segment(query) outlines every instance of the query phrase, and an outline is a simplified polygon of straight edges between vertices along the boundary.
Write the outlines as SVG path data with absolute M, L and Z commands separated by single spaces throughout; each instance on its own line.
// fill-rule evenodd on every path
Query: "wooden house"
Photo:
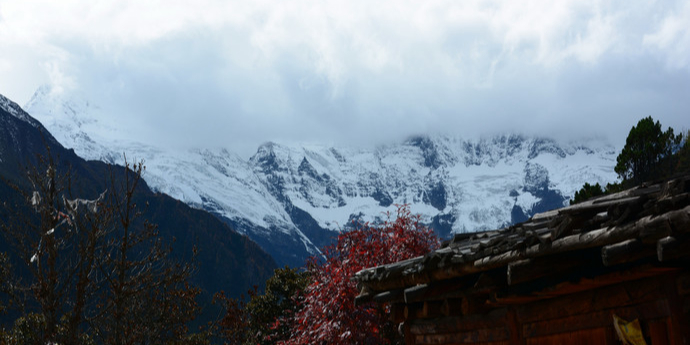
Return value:
M 458 235 L 440 248 L 422 257 L 360 271 L 353 277 L 361 291 L 355 303 L 376 302 L 390 304 L 392 321 L 400 324 L 407 344 L 622 344 L 624 337 L 629 344 L 690 344 L 690 176 L 642 186 L 575 205 L 536 215 L 526 222 L 500 230 Z

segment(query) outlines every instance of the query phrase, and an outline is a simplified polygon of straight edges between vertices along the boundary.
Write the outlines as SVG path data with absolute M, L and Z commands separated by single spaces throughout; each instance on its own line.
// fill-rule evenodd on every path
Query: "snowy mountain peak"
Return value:
M 19 119 L 30 124 L 34 127 L 41 127 L 40 123 L 26 112 L 17 104 L 4 96 L 0 94 L 0 108 Z
M 98 107 L 94 106 L 82 97 L 77 95 L 64 96 L 64 91 L 52 87 L 48 85 L 43 85 L 38 88 L 24 108 L 33 113 L 40 113 L 46 119 L 51 118 L 54 120 L 65 116 L 71 120 L 71 124 L 75 125 L 79 128 L 87 124 L 93 124 L 98 122 L 94 115 L 99 111 Z
M 445 163 L 440 155 L 439 151 L 436 144 L 433 140 L 426 136 L 418 136 L 420 137 L 415 137 L 408 140 L 408 143 L 413 146 L 418 147 L 421 151 L 422 155 L 424 159 L 424 166 L 430 168 L 437 169 Z
M 100 108 L 87 100 L 82 96 L 72 93 L 68 94 L 63 90 L 54 88 L 48 85 L 40 86 L 24 108 L 48 128 L 62 145 L 68 148 L 72 148 L 80 157 L 90 160 L 100 160 L 110 163 L 115 163 L 125 150 L 123 146 L 119 143 L 119 139 L 125 131 L 116 127 L 117 119 L 106 116 Z M 125 146 L 130 147 L 133 143 L 128 142 Z
M 387 211 L 394 211 L 395 204 L 409 204 L 412 212 L 421 214 L 423 222 L 432 226 L 441 237 L 454 233 L 498 228 L 526 219 L 536 213 L 563 206 L 585 182 L 606 184 L 617 179 L 613 171 L 616 150 L 604 143 L 587 140 L 563 143 L 551 138 L 509 134 L 468 139 L 457 136 L 416 136 L 402 142 L 374 148 L 267 142 L 261 145 L 250 159 L 246 160 L 226 149 L 179 150 L 123 141 L 118 128 L 108 130 L 103 113 L 85 101 L 65 101 L 44 90 L 29 103 L 30 111 L 45 123 L 65 146 L 72 147 L 84 158 L 120 162 L 119 152 L 144 160 L 147 168 L 144 178 L 156 191 L 166 193 L 193 206 L 210 211 L 263 246 L 281 264 L 297 265 L 331 240 L 332 236 L 355 220 L 374 222 L 383 221 Z
M 282 168 L 285 168 L 277 154 L 276 149 L 280 147 L 272 142 L 268 142 L 263 144 L 259 147 L 257 151 L 250 159 L 250 163 L 265 172 L 276 171 Z

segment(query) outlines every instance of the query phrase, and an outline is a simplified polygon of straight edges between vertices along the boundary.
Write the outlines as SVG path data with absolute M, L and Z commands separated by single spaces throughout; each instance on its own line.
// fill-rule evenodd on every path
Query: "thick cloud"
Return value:
M 569 137 L 605 135 L 618 144 L 637 120 L 649 114 L 675 129 L 687 128 L 690 103 L 690 4 L 686 1 L 643 2 L 639 1 L 380 1 L 242 1 L 205 0 L 185 6 L 182 2 L 156 1 L 0 1 L 0 92 L 23 103 L 40 84 L 51 83 L 61 90 L 81 92 L 112 116 L 118 116 L 137 136 L 164 143 L 203 146 L 223 145 L 245 153 L 267 140 L 340 141 L 367 144 L 398 139 L 411 134 L 442 131 L 471 135 L 513 131 Z

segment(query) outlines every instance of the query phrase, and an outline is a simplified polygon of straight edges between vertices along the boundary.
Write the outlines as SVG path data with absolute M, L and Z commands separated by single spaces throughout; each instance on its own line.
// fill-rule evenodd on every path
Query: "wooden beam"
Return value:
M 519 250 L 513 250 L 494 255 L 470 258 L 459 255 L 457 259 L 451 258 L 443 265 L 437 267 L 433 265 L 420 270 L 411 268 L 418 266 L 424 261 L 423 257 L 414 258 L 401 262 L 358 272 L 355 279 L 364 285 L 378 292 L 408 287 L 440 280 L 464 276 L 506 266 L 516 261 L 589 248 L 593 248 L 611 245 L 624 241 L 638 238 L 647 243 L 669 236 L 677 237 L 681 234 L 690 233 L 690 205 L 682 209 L 671 211 L 661 215 L 643 217 L 633 222 L 611 228 L 606 227 L 553 240 L 553 242 L 535 244 Z M 449 252 L 443 255 L 453 255 Z
M 513 295 L 501 296 L 494 294 L 488 302 L 487 300 L 487 304 L 492 307 L 503 307 L 508 306 L 523 305 L 528 304 L 547 299 L 553 298 L 553 296 L 539 295 Z
M 506 309 L 497 309 L 485 314 L 479 315 L 473 315 L 454 317 L 448 317 L 429 319 L 408 320 L 410 327 L 410 331 L 413 335 L 430 334 L 441 334 L 445 333 L 470 331 L 475 329 L 479 329 L 501 327 L 505 328 L 507 321 L 507 313 Z
M 442 311 L 443 301 L 424 301 L 423 304 L 421 316 L 423 318 L 433 318 L 442 316 Z
M 399 302 L 404 300 L 403 291 L 405 290 L 399 289 L 387 291 L 377 294 L 373 296 L 372 300 L 377 303 L 382 303 Z
M 671 310 L 668 301 L 664 300 L 660 300 L 652 302 L 625 307 L 620 307 L 608 310 L 566 317 L 561 319 L 540 320 L 536 322 L 523 324 L 523 335 L 528 338 L 545 336 L 573 332 L 581 330 L 602 327 L 609 327 L 612 323 L 611 314 L 614 313 L 622 318 L 630 320 L 635 319 L 646 320 L 663 318 L 671 316 Z
M 442 314 L 447 317 L 452 316 L 458 316 L 462 315 L 462 310 L 463 298 L 450 298 L 444 300 L 441 309 Z
M 636 280 L 634 284 L 617 284 L 581 292 L 576 294 L 566 295 L 559 298 L 544 300 L 515 307 L 518 317 L 523 323 L 554 319 L 560 319 L 566 317 L 611 309 L 620 306 L 625 306 L 650 302 L 665 298 L 667 294 L 664 289 L 665 281 L 654 278 Z
M 390 315 L 389 317 L 390 321 L 396 324 L 405 321 L 405 305 L 401 303 L 394 303 L 390 306 L 391 310 Z
M 656 254 L 656 250 L 653 246 L 644 244 L 640 239 L 632 239 L 602 247 L 601 253 L 602 257 L 602 261 L 605 266 L 610 266 L 637 261 L 644 258 L 653 256 Z
M 421 284 L 416 286 L 408 288 L 404 290 L 404 299 L 405 303 L 409 304 L 416 300 L 418 300 L 418 297 L 423 296 L 426 294 L 430 287 L 426 284 Z
M 491 271 L 483 272 L 477 276 L 476 281 L 473 285 L 472 289 L 469 290 L 469 293 L 474 294 L 487 294 L 492 293 L 507 286 L 507 280 L 505 277 L 505 271 L 501 269 L 496 269 Z
M 415 336 L 415 344 L 423 345 L 440 344 L 479 344 L 492 344 L 506 342 L 510 338 L 509 330 L 502 326 L 500 327 L 492 328 L 476 329 L 465 332 L 455 332 L 443 334 L 435 334 L 419 335 Z
M 643 240 L 650 241 L 668 236 L 673 232 L 690 232 L 690 205 L 685 208 L 654 217 L 647 216 L 629 224 L 612 228 L 603 228 L 554 240 L 550 245 L 546 246 L 539 244 L 531 246 L 522 251 L 514 250 L 497 255 L 488 256 L 474 261 L 474 268 L 480 270 L 486 270 L 507 265 L 516 261 L 528 258 L 550 255 L 564 252 L 608 245 L 639 237 L 643 231 L 646 236 Z
M 677 272 L 681 268 L 673 267 L 658 267 L 651 265 L 645 265 L 622 271 L 615 271 L 590 278 L 582 277 L 575 281 L 566 281 L 536 289 L 520 292 L 507 290 L 500 295 L 497 294 L 491 301 L 494 306 L 523 304 L 542 299 L 546 299 L 578 293 L 624 282 L 645 278 L 665 275 L 673 272 Z
M 517 261 L 509 264 L 507 268 L 506 279 L 507 277 L 507 284 L 511 286 L 549 276 L 560 275 L 576 267 L 589 266 L 596 264 L 591 252 L 569 252 L 547 257 L 534 258 Z
M 690 240 L 686 237 L 682 237 L 678 238 L 670 236 L 660 239 L 657 243 L 657 257 L 660 262 L 667 262 L 683 258 L 690 257 Z
M 407 321 L 403 323 L 403 327 L 404 335 L 405 345 L 415 345 L 415 340 L 413 335 L 410 330 L 410 322 Z
M 355 306 L 358 306 L 366 304 L 372 301 L 374 295 L 370 293 L 365 293 L 357 296 L 355 298 L 354 302 Z
M 523 336 L 522 325 L 517 316 L 517 314 L 514 308 L 509 308 L 507 312 L 507 319 L 508 323 L 507 325 L 510 331 L 510 343 L 513 345 L 520 345 L 527 344 Z
M 670 277 L 664 281 L 664 286 L 666 294 L 670 307 L 672 315 L 669 320 L 669 330 L 672 330 L 669 335 L 670 340 L 669 344 L 676 345 L 688 344 L 690 340 L 690 321 L 687 302 L 689 300 L 680 296 L 677 286 L 680 277 L 676 276 L 677 277 Z
M 687 269 L 686 273 L 679 276 L 676 282 L 677 290 L 679 295 L 684 296 L 690 296 L 690 272 L 689 274 Z
M 488 297 L 485 297 L 473 295 L 473 296 L 462 299 L 461 309 L 463 315 L 484 314 L 494 308 L 488 304 Z
M 538 278 L 542 277 L 546 274 L 541 270 L 540 270 L 538 265 L 534 265 L 531 259 L 525 259 L 508 264 L 506 276 L 508 285 L 513 285 L 517 284 L 521 282 L 527 281 Z M 530 268 L 534 268 L 534 271 L 530 270 Z
M 412 304 L 406 304 L 404 308 L 404 318 L 407 320 L 419 319 L 422 318 L 422 313 L 423 303 L 414 303 Z
M 587 214 L 598 213 L 604 211 L 606 211 L 608 207 L 615 205 L 622 204 L 626 204 L 635 202 L 639 200 L 639 196 L 623 196 L 616 198 L 603 198 L 595 199 L 573 205 L 565 207 L 559 210 L 559 214 L 576 214 L 589 213 Z
M 418 301 L 435 300 L 441 301 L 448 298 L 460 297 L 464 296 L 466 289 L 472 286 L 474 279 L 469 279 L 465 277 L 460 278 L 456 278 L 443 281 L 426 284 L 421 284 L 404 290 L 404 299 L 406 303 L 410 303 Z

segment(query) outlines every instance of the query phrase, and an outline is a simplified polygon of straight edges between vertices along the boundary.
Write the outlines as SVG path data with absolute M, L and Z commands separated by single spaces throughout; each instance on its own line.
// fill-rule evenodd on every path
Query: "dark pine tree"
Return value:
M 637 125 L 632 127 L 626 140 L 626 144 L 617 158 L 617 163 L 614 169 L 626 185 L 636 185 L 654 178 L 662 177 L 663 172 L 659 171 L 659 167 L 671 157 L 678 146 L 682 139 L 682 135 L 675 136 L 672 127 L 662 132 L 662 127 L 658 120 L 655 123 L 651 116 L 639 120 Z

